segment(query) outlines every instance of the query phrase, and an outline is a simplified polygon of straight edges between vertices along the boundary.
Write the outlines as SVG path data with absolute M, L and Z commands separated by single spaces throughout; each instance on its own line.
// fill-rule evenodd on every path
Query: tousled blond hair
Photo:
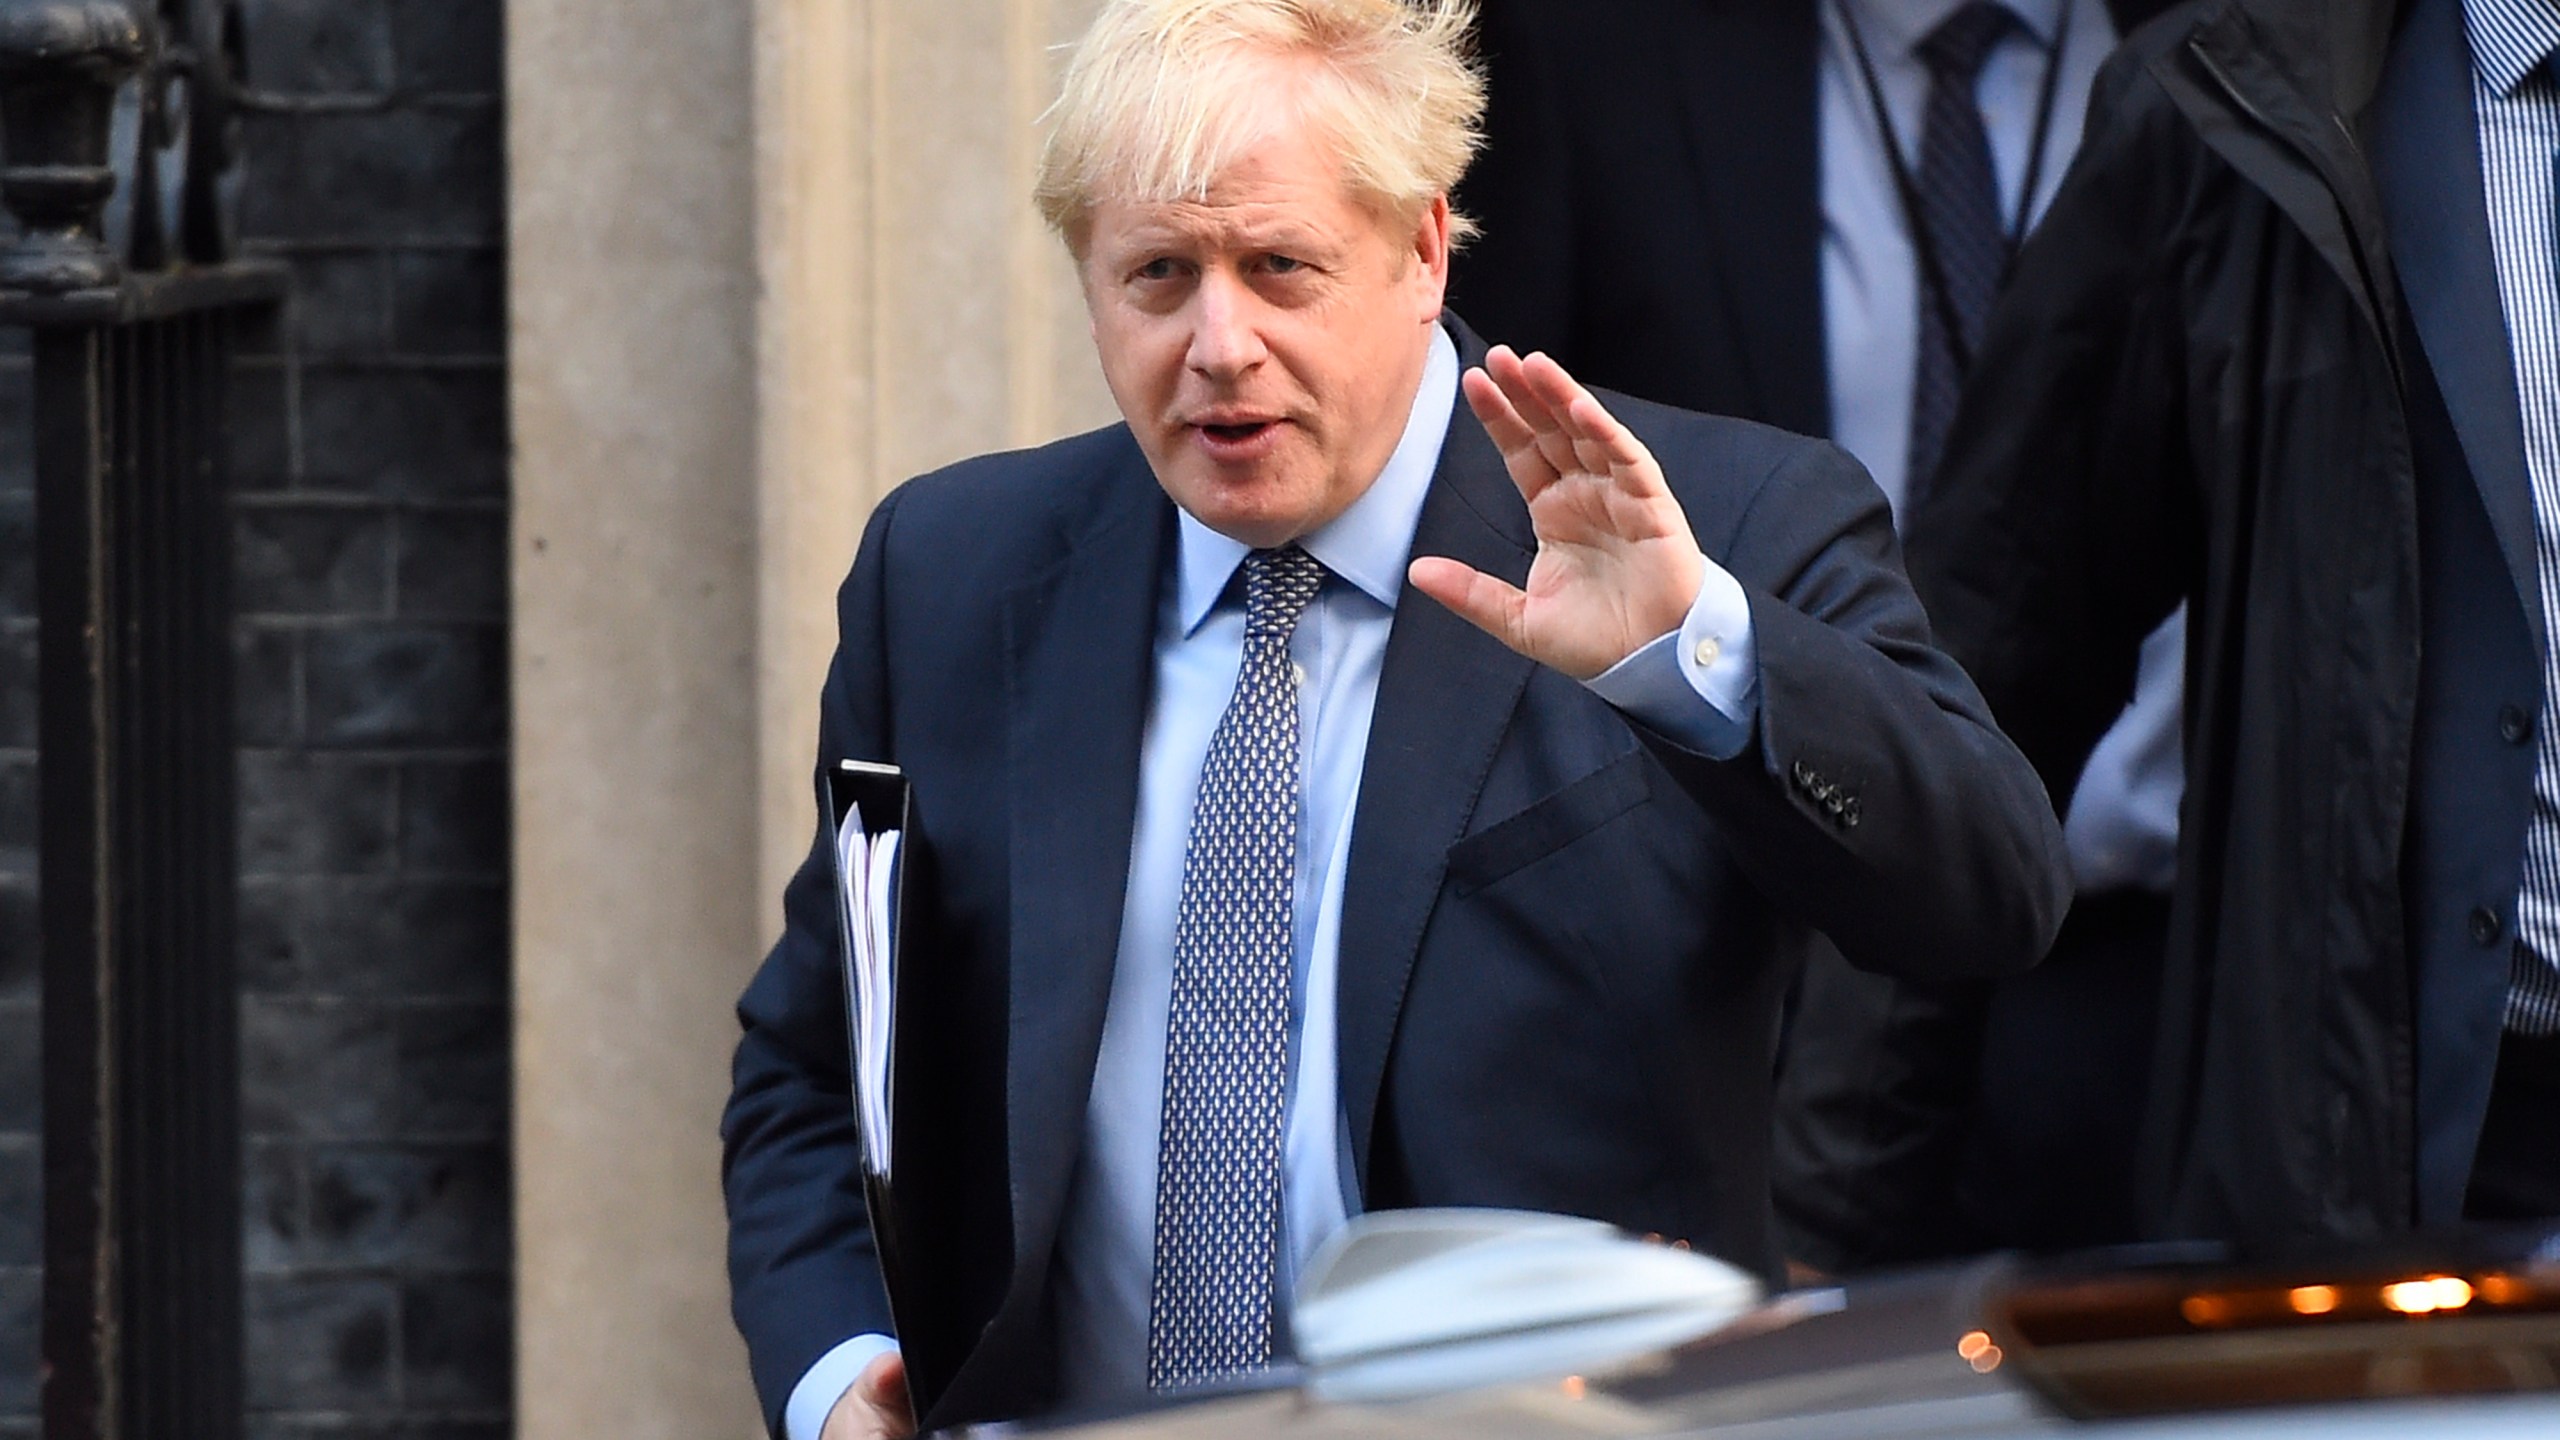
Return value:
M 1060 96 L 1049 110 L 1034 197 L 1048 223 L 1079 250 L 1092 207 L 1108 199 L 1153 202 L 1200 199 L 1227 164 L 1258 138 L 1253 99 L 1270 88 L 1274 61 L 1293 68 L 1299 121 L 1326 131 L 1341 151 L 1347 184 L 1394 214 L 1413 216 L 1455 186 L 1479 144 L 1485 85 L 1471 55 L 1475 0 L 1107 0 L 1068 61 Z M 1453 212 L 1452 240 L 1463 240 L 1475 227 Z

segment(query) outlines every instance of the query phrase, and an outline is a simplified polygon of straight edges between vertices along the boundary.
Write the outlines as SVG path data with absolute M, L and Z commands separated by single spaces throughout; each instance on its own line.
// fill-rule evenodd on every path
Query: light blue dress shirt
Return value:
M 1232 580 L 1248 548 L 1180 513 L 1177 560 L 1161 596 L 1120 939 L 1080 1156 L 1062 1220 L 1054 1296 L 1064 1401 L 1097 1401 L 1143 1393 L 1164 1054 L 1181 874 L 1201 767 L 1242 665 L 1243 605 Z M 1417 523 L 1458 399 L 1459 356 L 1445 331 L 1436 333 L 1404 434 L 1377 480 L 1343 515 L 1299 541 L 1329 574 L 1291 639 L 1291 655 L 1302 676 L 1302 765 L 1288 1097 L 1284 1116 L 1282 1294 L 1289 1293 L 1305 1260 L 1360 1207 L 1349 1180 L 1347 1120 L 1339 1104 L 1335 1064 L 1337 946 L 1351 832 L 1381 666 Z M 1658 639 L 1590 683 L 1597 693 L 1671 738 L 1703 753 L 1730 757 L 1750 743 L 1758 691 L 1747 600 L 1739 584 L 1713 562 L 1681 630 Z M 785 1409 L 788 1440 L 816 1440 L 827 1413 L 868 1363 L 895 1342 L 869 1334 L 837 1346 L 803 1377 Z
M 1966 0 L 1824 0 L 1818 76 L 1822 213 L 1821 274 L 1832 436 L 1865 464 L 1900 519 L 1908 490 L 1906 463 L 1918 337 L 1917 263 L 1879 125 L 1846 28 L 1853 10 L 1906 163 L 1917 170 L 1930 77 L 1915 48 Z M 2177 811 L 2184 782 L 2180 738 L 2185 621 L 2181 610 L 2144 644 L 2133 702 L 2092 754 L 2069 807 L 2064 831 L 2078 887 L 2087 894 L 2126 887 L 2166 891 L 2175 880 Z M 2032 221 L 2049 204 L 2079 144 L 2091 82 L 2118 38 L 2104 0 L 2003 0 L 2022 23 L 1994 48 L 1976 85 L 2004 216 L 2016 214 L 2048 65 L 2059 64 L 2054 106 L 2029 215 Z

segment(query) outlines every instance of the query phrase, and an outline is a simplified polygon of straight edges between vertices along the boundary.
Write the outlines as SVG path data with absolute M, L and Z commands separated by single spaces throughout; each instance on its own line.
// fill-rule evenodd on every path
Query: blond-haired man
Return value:
M 985 457 L 912 482 L 879 506 L 842 595 L 818 758 L 893 761 L 912 779 L 896 1161 L 910 1260 L 934 1279 L 894 1339 L 858 1185 L 824 837 L 786 895 L 787 932 L 748 991 L 726 1134 L 734 1306 L 776 1432 L 832 1439 L 1123 1399 L 1263 1370 L 1285 1353 L 1285 1295 L 1309 1252 L 1356 1210 L 1424 1204 L 1496 1204 L 1593 1215 L 1769 1267 L 1765 1112 L 1776 1003 L 1802 937 L 1819 925 L 1854 959 L 1945 975 L 2022 969 L 2043 950 L 2066 898 L 2059 833 L 2040 785 L 1928 632 L 1900 574 L 1883 500 L 1839 451 L 1775 431 L 1587 393 L 1551 362 L 1486 347 L 1440 308 L 1457 218 L 1446 199 L 1471 150 L 1482 96 L 1466 57 L 1464 0 L 1115 0 L 1082 41 L 1054 115 L 1038 196 L 1078 263 L 1099 359 L 1126 423 L 1029 453 Z

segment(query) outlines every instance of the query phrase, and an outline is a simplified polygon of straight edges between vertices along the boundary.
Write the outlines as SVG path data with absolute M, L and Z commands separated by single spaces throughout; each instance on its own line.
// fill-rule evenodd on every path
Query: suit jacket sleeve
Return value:
M 733 1062 L 733 1090 L 722 1121 L 724 1191 L 729 1215 L 729 1257 L 733 1315 L 748 1345 L 752 1375 L 772 1434 L 782 1434 L 782 1413 L 794 1384 L 828 1349 L 857 1333 L 894 1333 L 861 1187 L 858 1132 L 853 1108 L 830 846 L 821 821 L 809 855 L 785 889 L 785 931 L 738 1004 L 743 1034 Z M 885 539 L 898 497 L 892 495 L 874 511 L 851 574 L 839 594 L 840 642 L 823 693 L 819 758 L 886 758 L 881 636 Z
M 2189 452 L 2182 300 L 2175 286 L 2175 248 L 2163 238 L 2176 176 L 2148 127 L 2166 120 L 2166 106 L 2125 106 L 2138 57 L 2122 52 L 2098 81 L 2086 142 L 1995 311 L 1939 477 L 1911 521 L 1912 577 L 1943 637 L 2057 799 L 2067 801 L 2090 752 L 2130 697 L 2142 639 L 2182 598 L 2195 565 L 2196 488 Z M 1805 991 L 1780 1083 L 1773 1183 L 1788 1253 L 1824 1267 L 1848 1268 L 1948 1253 L 1962 1241 L 1949 1231 L 1956 1154 L 1977 1094 L 1986 989 L 1837 976 Z
M 1723 537 L 1708 535 L 1708 547 L 1743 584 L 1749 600 L 1760 681 L 1757 743 L 1731 761 L 1715 761 L 1648 734 L 1669 769 L 1735 836 L 1732 859 L 1778 909 L 1828 933 L 1855 964 L 1878 971 L 1940 977 L 2014 972 L 2032 965 L 2050 943 L 2070 894 L 2059 823 L 2034 772 L 1997 727 L 1965 674 L 1932 644 L 1927 620 L 1904 577 L 1886 503 L 1852 458 L 1825 442 L 1788 444 Z

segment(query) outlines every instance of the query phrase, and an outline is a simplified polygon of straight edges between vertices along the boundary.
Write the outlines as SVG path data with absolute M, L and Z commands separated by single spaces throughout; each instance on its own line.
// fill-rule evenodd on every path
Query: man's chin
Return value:
M 1280 503 L 1280 497 L 1237 493 L 1203 493 L 1195 488 L 1188 498 L 1177 492 L 1175 502 L 1206 528 L 1256 550 L 1289 544 L 1318 527 L 1322 522 L 1311 505 Z
M 1301 538 L 1315 527 L 1290 519 L 1204 515 L 1194 512 L 1194 517 L 1208 528 L 1253 549 L 1267 549 L 1283 546 Z
M 1303 467 L 1278 465 L 1232 466 L 1207 464 L 1198 454 L 1177 454 L 1174 464 L 1158 469 L 1159 483 L 1176 505 L 1205 527 L 1255 549 L 1284 545 L 1319 527 L 1338 507 L 1327 507 L 1324 486 L 1304 477 Z

